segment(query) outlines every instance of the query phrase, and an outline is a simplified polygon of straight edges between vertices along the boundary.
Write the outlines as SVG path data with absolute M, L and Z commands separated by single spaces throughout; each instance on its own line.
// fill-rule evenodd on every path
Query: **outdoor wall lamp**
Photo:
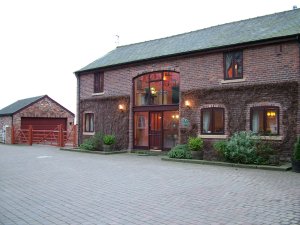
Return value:
M 191 106 L 191 104 L 189 100 L 185 100 L 185 106 L 188 108 L 192 107 Z
M 118 108 L 121 112 L 124 112 L 125 110 L 125 105 L 124 104 L 120 104 L 119 103 Z

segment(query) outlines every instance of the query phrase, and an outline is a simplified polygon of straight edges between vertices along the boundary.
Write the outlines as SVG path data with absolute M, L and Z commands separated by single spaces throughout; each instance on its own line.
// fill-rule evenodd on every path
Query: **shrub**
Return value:
M 178 145 L 174 147 L 168 152 L 168 157 L 170 158 L 187 159 L 191 159 L 192 157 L 187 145 Z
M 84 140 L 84 141 L 80 146 L 81 149 L 83 149 L 91 151 L 96 150 L 100 150 L 102 145 L 102 140 L 103 134 L 99 132 L 98 131 L 95 135 L 89 138 Z
M 203 148 L 203 144 L 204 146 L 203 140 L 199 137 L 189 137 L 188 140 L 188 147 L 190 151 L 201 151 Z
M 294 146 L 293 159 L 296 161 L 300 161 L 300 138 L 298 138 L 298 139 Z
M 116 139 L 114 135 L 104 135 L 103 139 L 103 143 L 106 145 L 111 145 L 115 143 Z
M 255 135 L 251 132 L 241 131 L 243 132 L 237 132 L 227 141 L 222 141 L 214 143 L 214 147 L 227 161 L 235 163 L 254 164 L 265 164 L 268 160 L 269 156 L 273 151 L 271 147 L 265 143 L 264 143 Z

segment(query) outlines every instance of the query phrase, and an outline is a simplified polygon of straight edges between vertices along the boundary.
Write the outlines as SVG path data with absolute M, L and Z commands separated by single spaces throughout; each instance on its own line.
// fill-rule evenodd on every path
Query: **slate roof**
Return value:
M 0 110 L 0 116 L 7 116 L 12 115 L 22 109 L 39 100 L 46 96 L 47 95 L 42 95 L 44 96 L 40 96 L 28 98 L 20 100 L 19 100 L 15 102 L 10 105 L 7 106 Z
M 191 32 L 154 40 L 128 45 L 118 47 L 105 55 L 74 73 L 79 73 L 83 71 L 123 64 L 145 60 L 193 52 L 206 50 L 235 45 L 277 38 L 292 36 L 300 34 L 300 9 L 295 9 L 293 10 L 287 11 L 235 22 L 225 24 L 211 27 Z

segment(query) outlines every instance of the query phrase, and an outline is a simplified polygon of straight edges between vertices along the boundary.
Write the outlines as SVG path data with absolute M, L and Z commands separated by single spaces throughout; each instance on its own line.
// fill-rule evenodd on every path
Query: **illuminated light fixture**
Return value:
M 275 117 L 276 116 L 276 112 L 272 111 L 268 111 L 267 114 L 268 117 Z
M 118 108 L 121 112 L 124 112 L 125 108 L 124 104 L 120 104 L 119 103 Z
M 175 118 L 178 119 L 179 117 L 179 115 L 176 115 Z
M 192 107 L 191 106 L 191 104 L 189 100 L 185 100 L 185 106 L 188 108 Z
M 150 90 L 151 90 L 151 94 L 154 95 L 156 94 L 156 91 L 154 87 L 151 87 Z
M 173 120 L 175 117 L 175 115 L 172 115 Z

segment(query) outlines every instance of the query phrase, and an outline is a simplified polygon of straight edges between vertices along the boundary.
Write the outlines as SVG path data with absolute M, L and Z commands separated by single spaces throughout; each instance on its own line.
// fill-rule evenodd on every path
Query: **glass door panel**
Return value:
M 162 149 L 162 112 L 150 112 L 150 121 L 149 128 L 150 126 L 149 139 L 150 149 Z
M 135 112 L 134 117 L 135 132 L 134 133 L 134 144 L 135 146 L 139 146 L 148 147 L 148 138 L 149 134 L 148 129 L 148 112 Z
M 164 149 L 170 149 L 175 146 L 178 142 L 178 135 L 179 117 L 179 112 L 177 111 L 168 111 L 163 113 L 163 145 Z

